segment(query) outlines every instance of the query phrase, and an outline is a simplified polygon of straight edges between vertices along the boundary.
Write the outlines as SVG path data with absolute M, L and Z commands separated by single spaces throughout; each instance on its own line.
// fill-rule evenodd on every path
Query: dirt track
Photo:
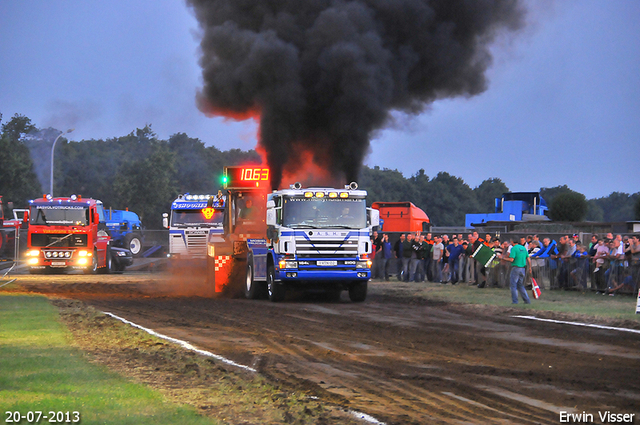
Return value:
M 298 296 L 281 303 L 235 299 L 212 299 L 170 296 L 172 286 L 165 276 L 149 274 L 126 274 L 118 276 L 25 276 L 20 278 L 20 287 L 36 292 L 51 293 L 84 300 L 89 304 L 170 336 L 188 341 L 195 345 L 257 369 L 266 375 L 305 388 L 314 388 L 322 398 L 368 414 L 388 424 L 464 423 L 485 424 L 523 423 L 560 423 L 560 411 L 593 414 L 599 424 L 598 412 L 635 413 L 634 421 L 639 424 L 640 402 L 640 334 L 528 321 L 512 317 L 517 310 L 457 306 L 411 297 L 411 286 L 391 283 L 371 283 L 366 303 L 352 304 L 344 292 L 340 303 Z

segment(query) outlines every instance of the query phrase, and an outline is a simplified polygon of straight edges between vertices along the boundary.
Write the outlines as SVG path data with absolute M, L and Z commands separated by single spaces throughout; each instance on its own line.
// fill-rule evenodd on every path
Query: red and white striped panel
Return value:
M 218 271 L 226 265 L 230 260 L 230 255 L 225 255 L 227 256 L 216 256 L 214 259 L 215 271 Z

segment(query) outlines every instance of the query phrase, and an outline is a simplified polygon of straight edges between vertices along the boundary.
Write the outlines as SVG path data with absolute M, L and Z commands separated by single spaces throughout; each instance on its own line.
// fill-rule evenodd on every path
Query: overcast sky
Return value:
M 502 179 L 512 191 L 531 191 L 565 184 L 591 198 L 606 196 L 615 191 L 634 193 L 640 191 L 640 0 L 564 0 L 555 2 L 534 0 L 527 27 L 513 40 L 501 40 L 493 47 L 494 63 L 488 73 L 489 89 L 480 96 L 440 101 L 418 117 L 398 117 L 394 128 L 381 131 L 372 142 L 366 165 L 400 170 L 407 178 L 422 168 L 432 178 L 441 170 L 460 177 L 473 188 L 492 176 Z M 189 9 L 180 0 L 157 0 L 96 2 L 83 0 L 5 0 L 0 3 L 0 112 L 5 123 L 16 113 L 28 116 L 37 127 L 76 128 L 69 140 L 100 139 L 123 136 L 149 124 L 162 140 L 179 131 L 224 150 L 232 148 L 248 149 L 255 148 L 257 127 L 254 122 L 236 122 L 206 117 L 195 107 L 195 94 L 201 83 L 198 61 L 198 26 Z

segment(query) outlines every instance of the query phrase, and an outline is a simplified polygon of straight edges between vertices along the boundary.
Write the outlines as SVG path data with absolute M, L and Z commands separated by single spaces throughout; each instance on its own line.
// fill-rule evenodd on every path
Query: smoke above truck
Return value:
M 199 108 L 206 114 L 239 120 L 254 119 L 259 122 L 258 150 L 263 153 L 271 172 L 270 181 L 272 189 L 282 188 L 282 176 L 317 166 L 327 171 L 326 178 L 341 177 L 342 183 L 356 181 L 364 158 L 370 149 L 370 141 L 377 131 L 393 122 L 392 111 L 412 115 L 419 114 L 435 100 L 460 96 L 474 96 L 486 90 L 488 84 L 485 73 L 493 60 L 489 46 L 502 33 L 512 34 L 523 26 L 525 11 L 519 0 L 473 1 L 453 0 L 349 0 L 277 1 L 251 0 L 187 0 L 201 26 L 201 59 L 203 86 L 197 97 Z M 323 184 L 337 186 L 332 181 Z

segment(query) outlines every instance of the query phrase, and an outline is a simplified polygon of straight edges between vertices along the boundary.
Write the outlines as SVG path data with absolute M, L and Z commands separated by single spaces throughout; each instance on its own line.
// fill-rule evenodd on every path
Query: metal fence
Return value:
M 590 256 L 584 256 L 579 258 L 571 257 L 566 259 L 532 258 L 532 275 L 527 275 L 527 284 L 531 283 L 530 278 L 534 277 L 542 290 L 557 290 L 561 289 L 618 293 L 637 294 L 640 284 L 640 260 L 603 260 L 601 264 L 596 264 Z M 507 261 L 496 258 L 486 268 L 467 256 L 462 256 L 458 264 L 457 271 L 457 283 L 476 283 L 483 287 L 492 287 L 507 288 L 510 284 L 511 263 Z M 415 273 L 411 273 L 411 277 L 418 279 L 426 278 L 432 282 L 443 282 L 455 280 L 449 265 L 438 262 L 431 261 L 426 263 L 421 263 L 414 269 Z M 377 263 L 381 266 L 376 271 L 376 278 L 384 278 L 386 274 L 398 278 L 398 273 L 403 267 L 402 260 L 394 259 L 386 260 L 386 271 L 385 266 L 374 260 L 374 267 Z M 425 277 L 423 271 L 425 266 L 429 269 Z M 410 276 L 402 276 L 405 280 Z
M 0 229 L 0 268 L 9 264 L 12 264 L 19 259 L 20 255 L 26 249 L 27 241 L 27 231 L 23 229 Z

